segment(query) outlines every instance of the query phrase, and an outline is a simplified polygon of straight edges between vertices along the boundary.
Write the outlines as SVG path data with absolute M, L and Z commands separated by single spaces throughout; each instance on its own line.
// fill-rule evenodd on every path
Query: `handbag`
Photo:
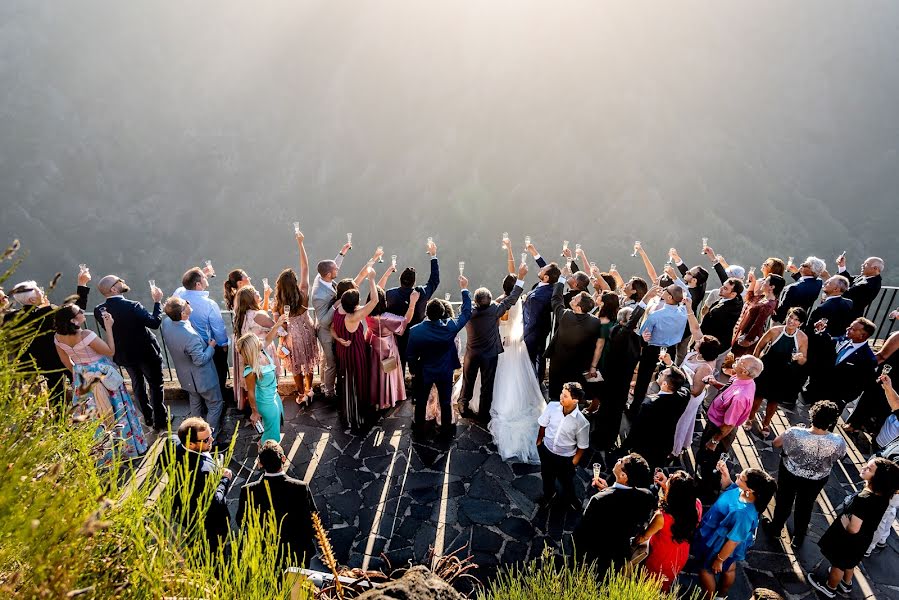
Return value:
M 398 368 L 398 359 L 393 356 L 380 360 L 382 370 L 385 374 L 393 371 Z
M 116 391 L 124 385 L 124 379 L 118 370 L 111 367 L 103 368 L 103 377 L 100 379 L 104 387 L 111 392 Z

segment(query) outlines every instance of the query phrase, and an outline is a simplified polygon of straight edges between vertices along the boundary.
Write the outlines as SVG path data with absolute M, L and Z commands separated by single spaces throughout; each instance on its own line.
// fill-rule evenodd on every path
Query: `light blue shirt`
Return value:
M 209 297 L 209 291 L 187 290 L 180 286 L 173 294 L 189 302 L 192 310 L 189 320 L 194 329 L 203 340 L 204 344 L 208 344 L 210 333 L 215 340 L 218 347 L 227 346 L 229 342 L 223 319 L 221 315 L 221 311 L 217 303 Z
M 651 332 L 651 337 L 648 343 L 652 346 L 665 347 L 676 345 L 682 340 L 687 322 L 687 313 L 684 305 L 674 305 L 666 304 L 661 308 L 656 310 L 647 316 L 639 331 L 641 335 L 647 330 Z

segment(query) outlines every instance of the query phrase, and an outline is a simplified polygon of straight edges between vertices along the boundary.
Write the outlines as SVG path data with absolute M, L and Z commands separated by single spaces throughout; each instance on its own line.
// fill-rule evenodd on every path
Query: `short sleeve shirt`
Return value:
M 543 443 L 547 450 L 557 455 L 567 457 L 574 456 L 577 449 L 589 449 L 589 435 L 590 425 L 583 413 L 576 408 L 565 416 L 560 402 L 549 402 L 538 420 L 538 424 L 546 429 Z

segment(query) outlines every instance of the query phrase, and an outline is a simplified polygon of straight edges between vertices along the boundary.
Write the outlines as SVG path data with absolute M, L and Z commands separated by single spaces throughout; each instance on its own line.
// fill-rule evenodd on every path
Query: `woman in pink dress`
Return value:
M 366 339 L 371 349 L 369 356 L 371 366 L 369 382 L 371 393 L 371 400 L 374 407 L 381 410 L 390 408 L 406 398 L 404 375 L 399 359 L 399 352 L 395 335 L 402 335 L 413 315 L 420 294 L 416 289 L 410 294 L 409 308 L 403 317 L 386 312 L 386 296 L 383 288 L 377 287 L 378 304 L 366 319 L 367 330 Z M 386 372 L 382 360 L 393 359 L 390 372 Z
M 319 359 L 317 340 L 314 326 L 308 310 L 309 300 L 309 277 L 308 260 L 303 242 L 304 236 L 301 231 L 296 235 L 300 256 L 300 272 L 299 281 L 294 270 L 289 268 L 281 272 L 276 283 L 273 313 L 275 321 L 283 314 L 287 314 L 289 320 L 285 329 L 286 336 L 282 336 L 278 355 L 285 369 L 292 372 L 297 391 L 296 404 L 310 403 L 313 395 L 313 381 L 314 369 Z

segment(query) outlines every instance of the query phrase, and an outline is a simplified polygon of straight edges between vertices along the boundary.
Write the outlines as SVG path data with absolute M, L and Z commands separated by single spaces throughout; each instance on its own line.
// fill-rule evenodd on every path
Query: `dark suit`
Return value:
M 717 275 L 722 285 L 726 282 L 729 277 L 727 273 L 725 268 L 718 262 L 713 263 L 713 269 Z
M 260 520 L 264 519 L 272 511 L 279 529 L 279 561 L 291 565 L 306 567 L 310 559 L 315 553 L 313 538 L 314 534 L 311 516 L 316 509 L 313 497 L 307 485 L 302 481 L 288 477 L 284 472 L 276 475 L 262 477 L 258 480 L 245 486 L 241 489 L 236 521 L 239 527 L 243 525 L 248 506 L 252 505 L 260 513 Z
M 116 342 L 114 362 L 128 371 L 134 394 L 139 402 L 147 425 L 151 424 L 158 429 L 166 429 L 168 425 L 168 418 L 163 395 L 163 377 L 162 373 L 163 361 L 159 344 L 151 329 L 159 329 L 162 320 L 160 302 L 154 303 L 153 312 L 149 312 L 138 302 L 127 299 L 121 296 L 112 296 L 94 309 L 94 315 L 102 326 L 101 308 L 105 307 L 114 320 L 113 329 Z M 149 386 L 149 399 L 145 384 Z
M 499 354 L 504 351 L 499 332 L 499 320 L 518 300 L 523 290 L 522 286 L 516 285 L 508 296 L 498 303 L 492 303 L 485 307 L 476 306 L 472 310 L 471 317 L 466 326 L 467 344 L 463 368 L 463 388 L 462 395 L 463 403 L 470 402 L 478 372 L 480 373 L 481 383 L 479 410 L 479 419 L 484 422 L 489 422 L 493 396 L 494 383 Z
M 604 382 L 600 405 L 595 421 L 597 425 L 594 434 L 596 440 L 594 443 L 598 449 L 607 450 L 615 444 L 620 428 L 622 414 L 627 401 L 630 383 L 641 354 L 642 340 L 636 329 L 645 311 L 643 307 L 635 306 L 627 323 L 614 325 L 607 341 L 610 349 L 605 354 L 603 376 Z
M 462 295 L 463 301 L 460 316 L 454 319 L 442 319 L 438 321 L 425 321 L 411 328 L 407 350 L 407 354 L 410 370 L 415 377 L 415 423 L 418 428 L 424 427 L 427 401 L 432 385 L 436 384 L 441 408 L 441 425 L 448 430 L 452 423 L 451 395 L 454 371 L 458 364 L 458 354 L 455 344 L 456 335 L 466 324 L 471 316 L 471 298 L 469 290 L 463 290 Z
M 848 340 L 844 335 L 833 339 L 827 332 L 813 335 L 819 342 L 814 346 L 826 354 L 819 356 L 815 362 L 816 368 L 812 371 L 806 392 L 802 395 L 807 405 L 819 400 L 830 400 L 838 404 L 841 410 L 850 402 L 859 396 L 873 377 L 877 364 L 876 356 L 867 342 L 848 354 L 841 361 L 837 362 L 839 351 Z
M 644 530 L 658 505 L 658 500 L 649 490 L 640 488 L 623 488 L 609 487 L 590 498 L 581 520 L 573 531 L 574 552 L 579 565 L 587 564 L 595 560 L 597 576 L 601 579 L 613 564 L 616 568 L 620 568 L 630 559 L 630 540 Z
M 177 491 L 182 484 L 190 487 L 187 506 L 185 508 L 180 493 L 175 494 L 172 507 L 174 518 L 186 527 L 190 527 L 202 511 L 207 539 L 214 553 L 222 538 L 227 537 L 230 527 L 230 516 L 226 502 L 226 497 L 231 484 L 231 479 L 223 475 L 219 476 L 221 470 L 211 455 L 189 450 L 174 435 L 169 439 L 174 448 L 167 451 L 167 458 L 173 457 L 176 462 L 175 479 L 168 485 L 174 485 Z M 218 477 L 208 507 L 199 505 L 205 494 L 208 479 Z
M 803 309 L 808 313 L 820 294 L 823 283 L 821 279 L 813 276 L 807 276 L 788 286 L 787 285 L 781 295 L 777 310 L 772 318 L 779 323 L 784 323 L 789 310 L 794 307 L 799 307 Z
M 853 301 L 843 296 L 833 296 L 827 298 L 823 301 L 812 311 L 810 316 L 804 329 L 807 334 L 814 335 L 814 324 L 821 319 L 827 319 L 828 321 L 825 331 L 832 336 L 839 336 L 845 334 L 846 330 L 854 319 Z
M 395 336 L 397 343 L 403 370 L 404 373 L 407 361 L 407 347 L 409 334 L 411 327 L 423 321 L 425 317 L 426 306 L 439 284 L 439 265 L 436 256 L 430 258 L 430 276 L 425 286 L 391 288 L 385 292 L 387 311 L 397 315 L 405 315 L 409 306 L 412 290 L 419 290 L 420 296 L 413 313 L 413 316 L 402 335 Z
M 878 295 L 882 286 L 882 279 L 881 275 L 876 275 L 871 277 L 867 277 L 860 275 L 853 278 L 845 269 L 838 274 L 847 278 L 851 284 L 849 288 L 842 296 L 853 301 L 853 317 L 860 317 L 864 315 L 870 305 Z
M 730 300 L 718 299 L 710 308 L 701 322 L 700 328 L 703 334 L 716 337 L 722 345 L 722 350 L 729 348 L 732 344 L 733 330 L 742 313 L 743 303 L 742 296 L 738 295 Z
M 523 337 L 531 363 L 534 367 L 538 382 L 542 382 L 545 374 L 545 363 L 544 354 L 546 346 L 546 342 L 552 327 L 552 321 L 551 300 L 553 288 L 551 284 L 542 285 L 538 282 L 527 295 L 523 304 Z M 541 256 L 536 262 L 541 269 L 547 264 Z
M 56 407 L 63 407 L 65 403 L 65 394 L 67 386 L 67 378 L 71 378 L 71 373 L 63 364 L 59 357 L 54 341 L 55 330 L 54 313 L 59 307 L 49 304 L 44 306 L 28 305 L 7 315 L 5 321 L 10 322 L 16 319 L 22 319 L 19 323 L 20 327 L 36 330 L 36 335 L 32 338 L 22 358 L 27 362 L 33 361 L 35 367 L 45 377 L 52 402 Z M 87 300 L 90 289 L 84 286 L 77 286 L 78 299 L 76 303 L 82 310 L 86 310 Z
M 643 456 L 652 468 L 663 466 L 673 447 L 676 426 L 690 399 L 689 388 L 683 387 L 675 393 L 660 393 L 655 397 L 648 398 L 641 404 L 639 412 L 623 445 L 628 451 L 637 453 Z
M 573 381 L 580 383 L 587 388 L 583 373 L 590 369 L 597 341 L 602 335 L 602 325 L 598 318 L 589 314 L 578 314 L 564 306 L 562 291 L 565 285 L 558 281 L 554 286 L 551 303 L 557 326 L 557 330 L 546 353 L 550 359 L 549 380 L 549 400 L 558 400 L 564 384 Z

